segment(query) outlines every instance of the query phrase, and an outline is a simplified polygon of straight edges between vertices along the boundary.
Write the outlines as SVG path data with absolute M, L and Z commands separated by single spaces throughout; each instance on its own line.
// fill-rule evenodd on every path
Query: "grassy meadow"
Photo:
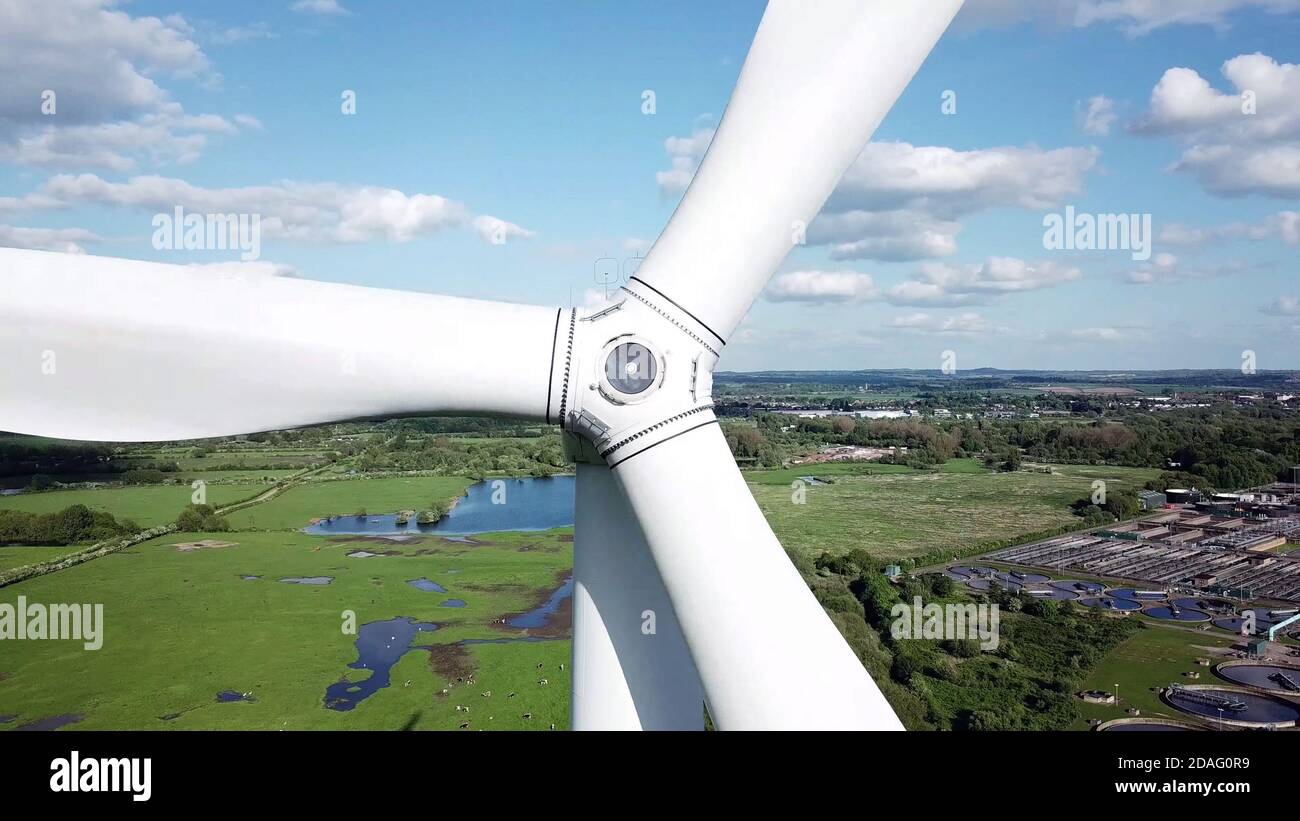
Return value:
M 1080 521 L 1070 511 L 1069 504 L 1091 494 L 1094 479 L 1105 479 L 1110 489 L 1138 488 L 1158 474 L 1154 469 L 1056 465 L 1051 474 L 1026 471 L 993 473 L 973 459 L 952 460 L 931 472 L 895 465 L 830 463 L 789 469 L 745 471 L 745 477 L 762 511 L 787 550 L 808 555 L 862 548 L 881 558 L 898 559 L 927 554 L 937 549 L 970 547 L 994 540 L 1032 534 Z M 831 484 L 804 486 L 804 504 L 795 504 L 791 484 L 801 476 L 831 478 Z
M 9 509 L 41 514 L 57 512 L 73 505 L 81 504 L 91 509 L 109 512 L 119 519 L 130 519 L 145 528 L 170 522 L 190 503 L 193 491 L 189 484 L 171 485 L 149 485 L 84 489 L 56 490 L 0 497 L 0 509 Z M 219 506 L 249 498 L 267 489 L 267 485 L 250 483 L 232 483 L 228 484 L 209 484 L 206 489 L 208 504 Z
M 84 564 L 0 589 L 0 602 L 92 602 L 104 604 L 104 646 L 92 652 L 71 641 L 14 641 L 0 658 L 0 713 L 8 717 L 1 730 L 51 716 L 79 715 L 81 729 L 455 729 L 468 719 L 472 728 L 567 728 L 569 644 L 565 614 L 534 643 L 456 645 L 462 639 L 523 638 L 530 632 L 492 624 L 495 619 L 534 608 L 558 587 L 571 568 L 572 536 L 562 530 L 543 533 L 486 535 L 472 544 L 422 536 L 403 543 L 351 537 L 314 537 L 295 532 L 172 534 Z M 345 712 L 324 707 L 325 687 L 342 679 L 357 682 L 370 674 L 346 666 L 357 660 L 356 636 L 343 633 L 343 611 L 354 611 L 358 625 L 403 616 L 438 624 L 438 630 L 419 634 L 391 671 L 392 683 Z M 235 544 L 181 552 L 176 545 L 207 538 Z M 251 692 L 253 702 L 217 703 L 218 691 Z M 425 592 L 407 583 L 423 577 L 445 586 L 447 593 Z M 279 578 L 332 576 L 328 585 L 290 584 Z M 347 556 L 360 549 L 383 554 L 365 558 Z M 441 605 L 451 597 L 467 603 L 460 609 Z M 473 672 L 474 684 L 456 682 Z

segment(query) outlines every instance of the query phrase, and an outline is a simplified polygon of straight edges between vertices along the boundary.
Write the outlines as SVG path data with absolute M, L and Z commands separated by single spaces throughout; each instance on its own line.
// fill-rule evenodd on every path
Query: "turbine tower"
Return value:
M 712 410 L 712 374 L 728 338 L 947 27 L 963 0 L 772 0 L 763 17 L 725 114 L 692 183 L 641 267 L 605 308 L 591 312 L 452 298 L 291 279 L 192 272 L 180 266 L 34 251 L 0 250 L 0 430 L 79 440 L 156 441 L 213 437 L 362 418 L 432 413 L 505 415 L 561 426 L 577 461 L 572 724 L 577 729 L 700 729 L 704 702 L 719 728 L 902 729 L 887 702 L 789 561 L 738 472 Z

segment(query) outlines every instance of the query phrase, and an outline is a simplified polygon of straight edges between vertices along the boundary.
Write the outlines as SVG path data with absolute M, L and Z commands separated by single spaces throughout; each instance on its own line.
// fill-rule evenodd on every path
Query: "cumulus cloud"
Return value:
M 137 176 L 122 182 L 110 182 L 92 174 L 54 176 L 36 193 L 16 202 L 30 211 L 89 204 L 119 207 L 154 213 L 170 213 L 177 207 L 193 213 L 258 214 L 264 237 L 307 242 L 356 243 L 379 240 L 406 242 L 433 234 L 445 228 L 469 227 L 490 243 L 497 237 L 531 237 L 533 232 L 491 216 L 472 217 L 466 205 L 435 194 L 411 194 L 383 187 L 285 181 L 269 185 L 217 189 L 195 186 L 183 180 L 158 176 Z
M 1029 261 L 1008 257 L 993 257 L 981 263 L 962 265 L 939 263 L 924 263 L 909 281 L 894 286 L 885 292 L 885 299 L 894 305 L 931 306 L 950 306 L 982 304 L 1011 293 L 1040 290 L 1080 279 L 1082 275 L 1078 268 L 1049 261 Z
M 1116 342 L 1125 340 L 1129 336 L 1121 329 L 1113 327 L 1104 326 L 1102 327 L 1088 327 L 1070 330 L 1066 333 L 1071 339 L 1099 342 Z
M 56 251 L 81 254 L 86 252 L 82 244 L 101 242 L 102 238 L 89 231 L 77 228 L 59 229 L 18 227 L 0 224 L 0 247 Z
M 1035 147 L 1004 147 L 966 151 L 940 146 L 917 146 L 904 142 L 871 142 L 845 174 L 828 203 L 828 211 L 841 212 L 855 209 L 878 210 L 908 207 L 922 208 L 941 217 L 949 218 L 993 207 L 1008 206 L 1037 209 L 1053 206 L 1082 191 L 1084 175 L 1095 166 L 1098 154 L 1096 148 L 1066 148 L 1046 150 Z
M 1212 278 L 1234 273 L 1240 273 L 1246 270 L 1246 265 L 1240 261 L 1188 267 L 1174 254 L 1163 252 L 1157 254 L 1149 261 L 1127 272 L 1124 277 L 1129 283 L 1140 285 L 1171 284 L 1191 280 Z
M 1098 95 L 1088 99 L 1085 103 L 1079 103 L 1080 126 L 1084 133 L 1094 136 L 1108 136 L 1117 116 L 1114 109 L 1114 101 L 1104 95 Z
M 814 245 L 831 245 L 830 257 L 837 260 L 871 259 L 885 261 L 904 261 L 934 258 L 952 255 L 957 251 L 956 235 L 962 227 L 958 221 L 938 219 L 921 210 L 898 209 L 889 211 L 854 210 L 840 213 L 822 212 L 808 228 L 807 243 Z
M 1156 29 L 1172 25 L 1205 25 L 1220 29 L 1228 28 L 1230 14 L 1247 9 L 1257 9 L 1276 14 L 1282 14 L 1300 11 L 1300 0 L 1081 0 L 1076 7 L 1074 25 L 1081 27 L 1103 22 L 1118 23 L 1125 32 L 1135 36 L 1144 35 Z
M 536 236 L 535 232 L 492 216 L 482 215 L 472 219 L 472 226 L 475 232 L 483 239 L 491 244 L 498 245 L 506 244 L 510 239 L 530 239 Z
M 1082 191 L 1085 176 L 1097 163 L 1096 148 L 1066 148 L 1047 150 L 1036 147 L 1003 147 L 963 151 L 941 146 L 917 146 L 903 142 L 870 143 L 846 173 L 819 216 L 809 226 L 806 239 L 810 245 L 831 245 L 830 256 L 837 260 L 907 261 L 939 258 L 956 253 L 961 217 L 999 207 L 1040 209 L 1057 205 Z M 688 137 L 672 137 L 664 143 L 672 166 L 656 174 L 657 185 L 664 195 L 680 194 L 689 184 L 714 134 L 711 129 L 698 129 Z
M 669 137 L 665 142 L 665 149 L 671 164 L 671 168 L 656 173 L 656 182 L 661 193 L 666 196 L 674 196 L 683 193 L 689 185 L 715 133 L 714 128 L 697 128 L 689 137 Z
M 291 10 L 298 13 L 325 16 L 347 16 L 352 14 L 335 0 L 298 0 L 291 5 Z
M 896 317 L 891 321 L 891 327 L 902 330 L 941 334 L 972 335 L 984 335 L 1007 332 L 1008 329 L 997 326 L 977 313 L 970 312 L 944 317 L 938 317 L 927 313 L 920 312 Z
M 1220 70 L 1233 92 L 1219 91 L 1193 69 L 1177 67 L 1167 70 L 1153 89 L 1147 113 L 1130 127 L 1133 133 L 1148 136 L 1172 136 L 1186 143 L 1182 154 L 1171 170 L 1193 175 L 1207 192 L 1223 196 L 1259 195 L 1286 198 L 1300 197 L 1300 65 L 1279 62 L 1262 53 L 1239 55 L 1225 62 Z
M 878 296 L 871 275 L 850 271 L 833 271 L 805 270 L 781 274 L 773 280 L 766 292 L 768 299 L 775 302 L 844 303 L 868 300 Z
M 1255 223 L 1235 222 L 1205 227 L 1188 226 L 1181 223 L 1167 223 L 1161 226 L 1159 241 L 1163 244 L 1181 246 L 1197 246 L 1217 241 L 1278 239 L 1287 244 L 1300 246 L 1300 211 L 1279 211 Z
M 90 167 L 126 171 L 143 159 L 155 162 L 188 162 L 197 157 L 213 135 L 237 133 L 237 125 L 219 116 L 189 114 L 157 83 L 162 77 L 213 82 L 219 79 L 193 35 L 193 30 L 179 14 L 166 17 L 133 16 L 117 9 L 111 0 L 47 0 L 38 4 L 0 0 L 0 101 L 0 162 L 69 168 Z
M 1300 10 L 1300 0 L 968 0 L 955 25 L 964 28 L 1002 27 L 1024 23 L 1031 23 L 1080 28 L 1101 24 L 1116 25 L 1128 36 L 1139 37 L 1164 27 L 1178 25 L 1202 25 L 1222 30 L 1229 27 L 1233 13 L 1253 9 L 1279 15 Z

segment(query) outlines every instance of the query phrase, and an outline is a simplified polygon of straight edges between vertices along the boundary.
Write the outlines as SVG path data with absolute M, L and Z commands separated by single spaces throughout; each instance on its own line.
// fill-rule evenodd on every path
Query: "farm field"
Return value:
M 0 546 L 0 571 L 51 560 L 85 549 L 84 545 L 62 546 L 36 546 L 13 545 L 9 546 Z
M 191 501 L 192 490 L 189 484 L 171 485 L 150 485 L 88 489 L 57 490 L 0 497 L 0 509 L 9 509 L 41 514 L 56 512 L 73 505 L 82 504 L 91 509 L 109 512 L 119 519 L 131 519 L 144 528 L 172 521 Z M 218 506 L 249 498 L 266 489 L 268 485 L 251 483 L 209 484 L 206 489 L 208 503 Z
M 995 540 L 1024 536 L 1078 522 L 1068 505 L 1092 492 L 1092 481 L 1104 478 L 1111 490 L 1139 488 L 1158 473 L 1151 469 L 1056 465 L 1052 474 L 1022 471 L 1005 473 L 989 472 L 973 460 L 953 460 L 935 471 L 918 471 L 894 465 L 813 465 L 801 470 L 746 471 L 745 477 L 760 507 L 787 551 L 812 556 L 824 551 L 838 553 L 860 547 L 881 558 L 898 559 L 923 555 L 938 549 L 960 549 Z M 801 475 L 829 476 L 834 483 L 804 487 L 805 504 L 793 502 L 791 483 Z
M 400 477 L 351 480 L 310 481 L 294 486 L 269 501 L 230 514 L 228 518 L 233 529 L 294 530 L 307 526 L 313 518 L 335 515 L 349 515 L 364 510 L 370 513 L 390 513 L 406 509 L 421 510 L 431 508 L 435 501 L 453 499 L 461 495 L 472 482 L 466 477 L 438 476 L 434 477 Z
M 353 537 L 315 537 L 295 532 L 170 534 L 106 557 L 0 589 L 0 602 L 102 602 L 105 624 L 103 646 L 94 652 L 68 641 L 15 641 L 0 660 L 0 731 L 55 716 L 81 716 L 74 726 L 85 729 L 455 729 L 468 720 L 471 728 L 566 728 L 568 708 L 569 613 L 565 607 L 540 631 L 493 625 L 495 619 L 529 610 L 547 599 L 569 573 L 572 557 L 571 528 L 541 533 L 486 534 L 469 543 L 419 536 L 404 542 Z M 401 617 L 437 624 L 437 630 L 417 633 L 391 670 L 391 683 L 344 712 L 326 707 L 326 688 L 344 679 L 358 684 L 371 674 L 348 666 L 358 660 L 357 637 L 343 632 L 345 610 L 355 612 L 357 625 Z M 233 544 L 183 551 L 176 546 L 207 538 Z M 297 584 L 278 581 L 290 577 L 331 577 L 329 584 Z M 407 583 L 422 578 L 438 583 L 446 592 L 427 592 Z M 251 694 L 252 701 L 218 702 L 221 691 Z M 507 640 L 511 643 L 456 644 L 465 639 Z M 363 549 L 380 554 L 363 559 L 346 555 Z M 449 598 L 464 601 L 464 607 L 442 606 Z M 473 684 L 456 682 L 474 673 Z

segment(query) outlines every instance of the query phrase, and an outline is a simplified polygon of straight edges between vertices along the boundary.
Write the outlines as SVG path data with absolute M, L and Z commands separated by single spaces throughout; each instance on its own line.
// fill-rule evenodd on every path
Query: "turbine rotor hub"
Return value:
M 565 431 L 586 441 L 570 443 L 570 454 L 582 461 L 606 461 L 611 467 L 666 439 L 716 420 L 712 412 L 712 373 L 723 341 L 661 295 L 635 287 L 635 281 L 619 291 L 614 303 L 590 313 L 577 309 L 561 310 L 557 320 L 548 421 L 557 421 Z

